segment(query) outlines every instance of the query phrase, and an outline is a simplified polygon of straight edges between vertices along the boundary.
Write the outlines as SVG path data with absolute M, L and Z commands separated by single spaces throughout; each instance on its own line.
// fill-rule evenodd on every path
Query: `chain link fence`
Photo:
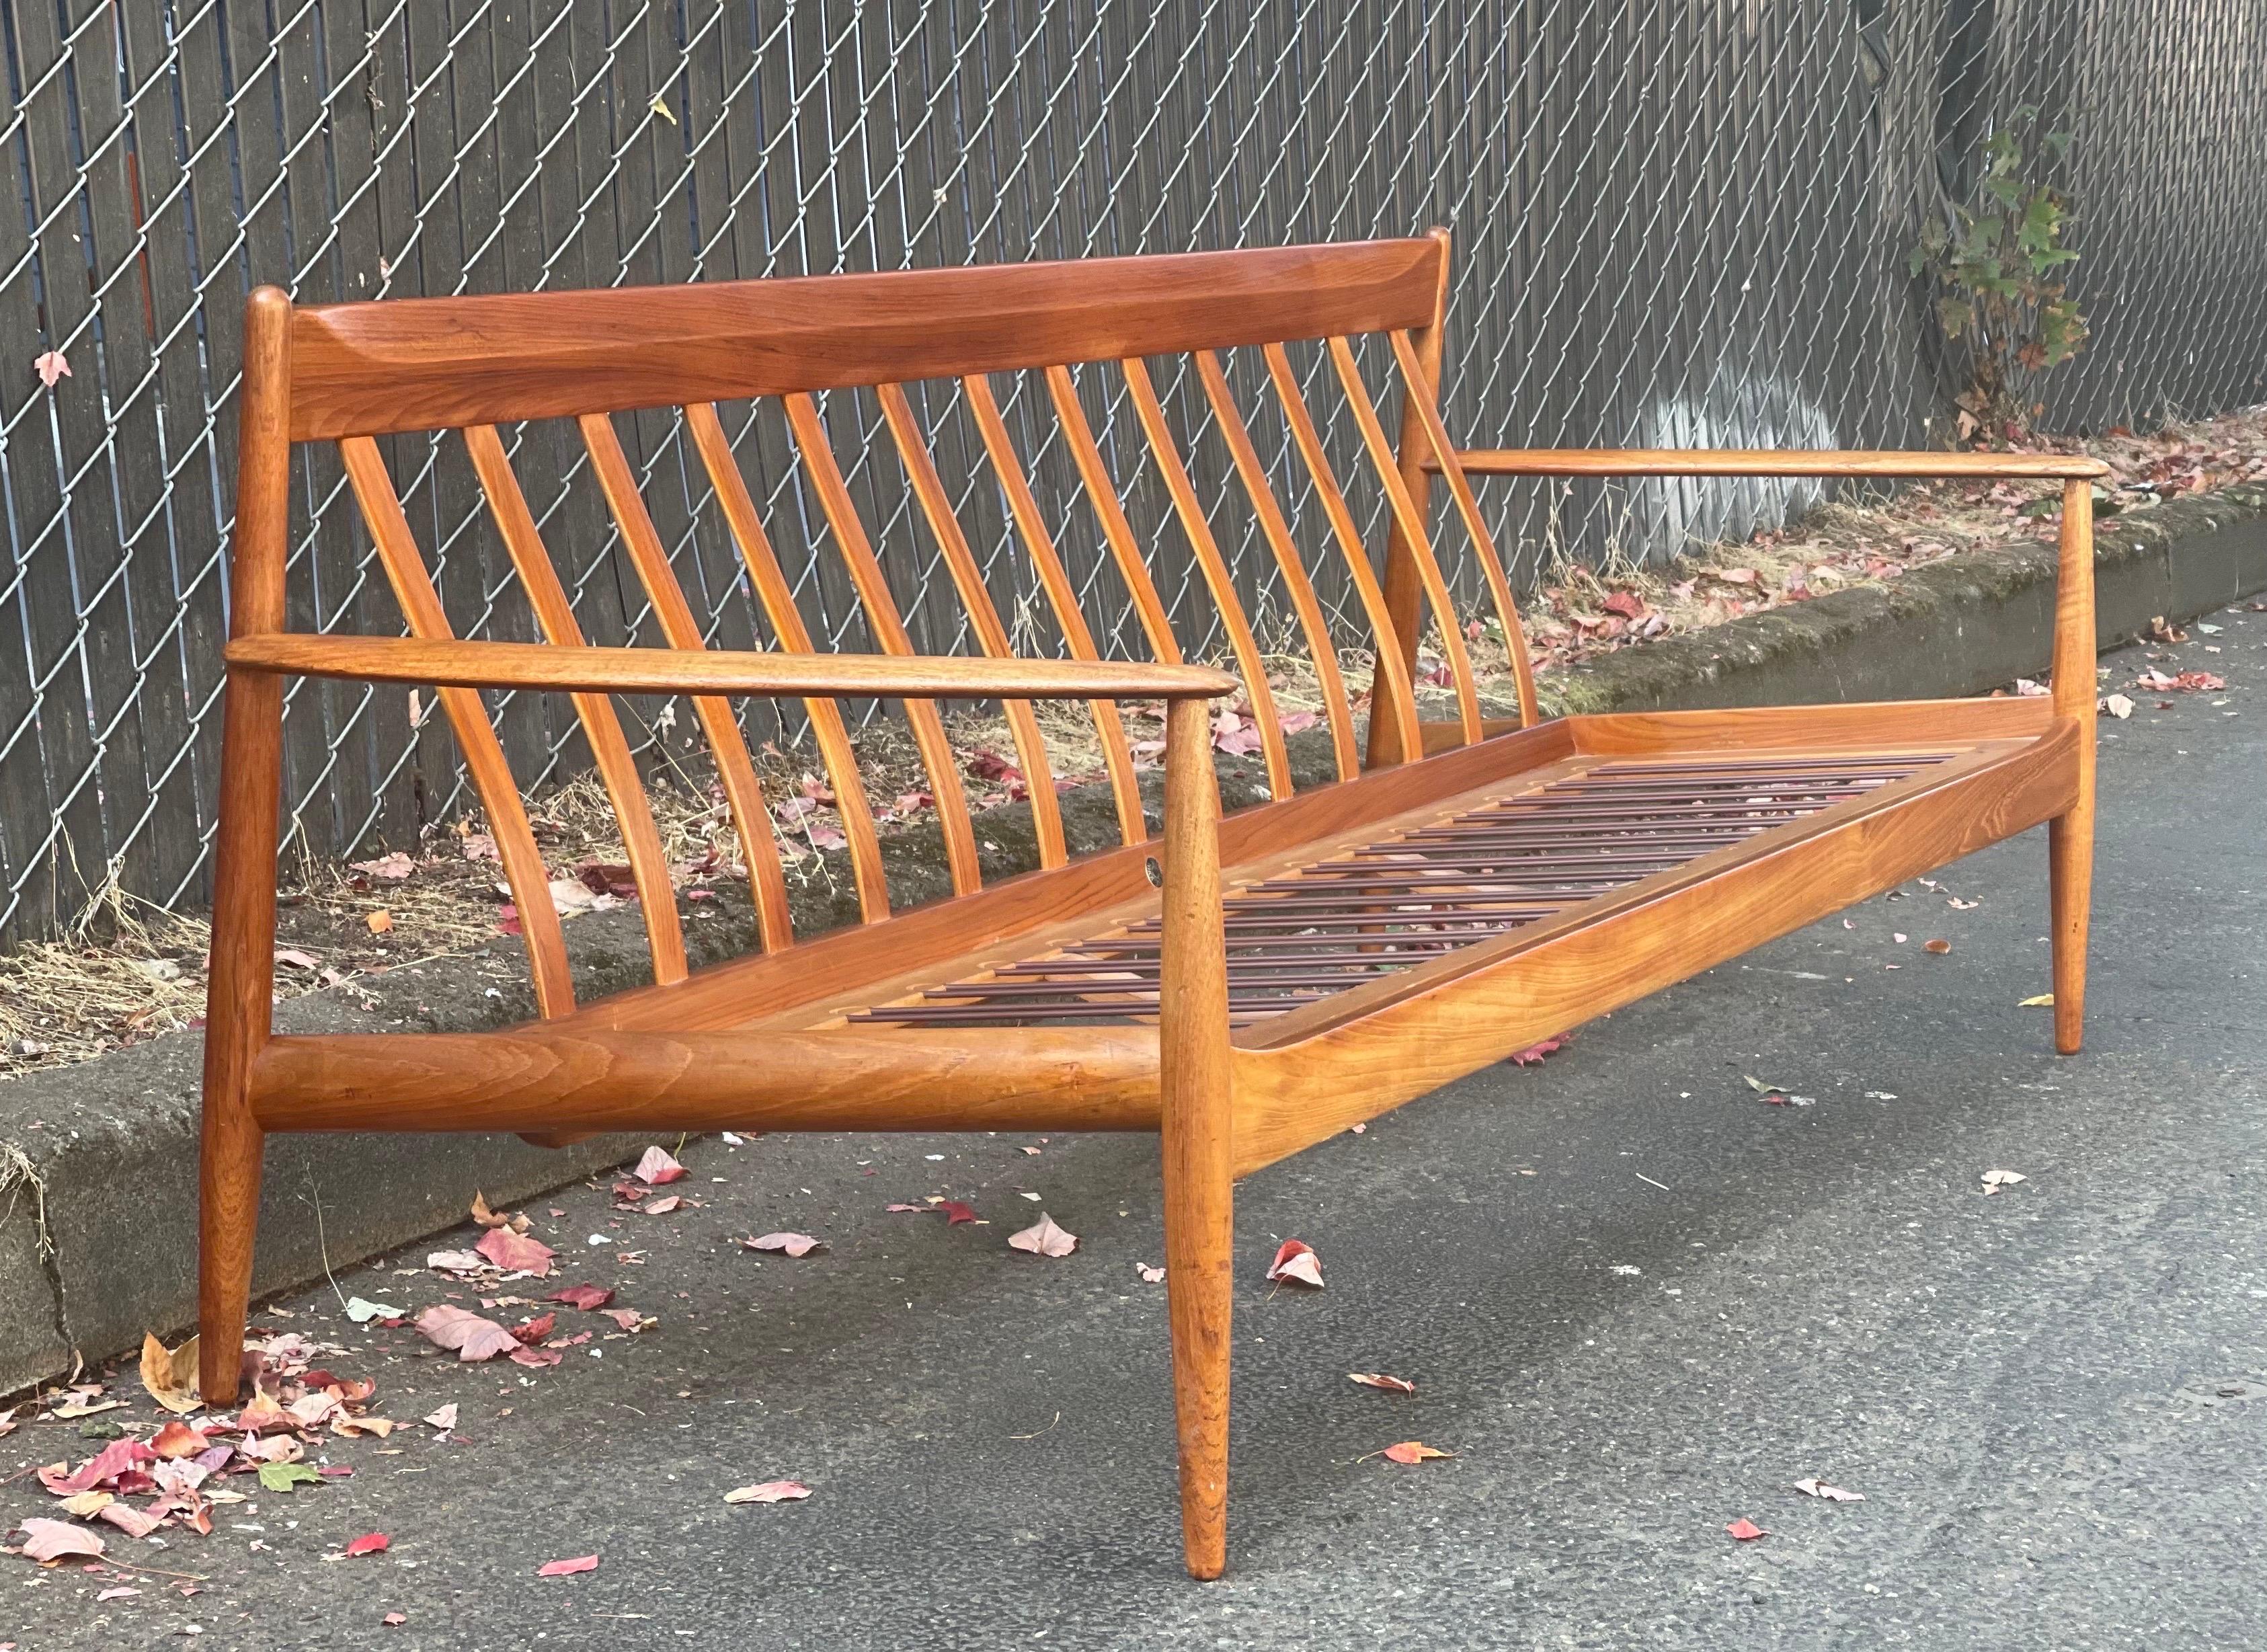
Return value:
M 0 598 L 0 939 L 48 930 L 115 890 L 166 906 L 199 900 L 219 791 L 218 702 L 243 295 L 269 281 L 309 301 L 701 280 L 1406 234 L 1438 222 L 1456 234 L 1448 385 L 1451 427 L 1475 444 L 1918 444 L 1941 437 L 1948 372 L 1927 292 L 1906 266 L 1923 226 L 1972 187 L 1977 144 L 2026 104 L 2073 135 L 2052 180 L 2078 202 L 2071 282 L 2095 338 L 2046 382 L 2049 428 L 2139 426 L 2267 399 L 2266 123 L 2256 118 L 2267 18 L 2242 0 L 1744 0 L 1682 9 L 1581 0 L 2 0 L 11 113 L 0 133 L 0 494 L 8 545 Z M 323 855 L 405 838 L 455 796 L 446 738 L 395 692 L 300 683 L 286 719 L 290 852 Z M 1729 481 L 1494 492 L 1500 537 L 1530 577 L 1544 558 L 1663 555 L 1693 538 L 1744 534 L 1809 503 L 1799 485 Z M 532 635 L 459 445 L 400 437 L 388 459 L 460 630 Z M 537 512 L 595 640 L 638 641 L 649 627 L 570 438 L 532 426 L 512 438 Z M 308 450 L 299 464 L 291 616 L 297 627 L 399 630 L 333 455 Z M 763 635 L 671 418 L 639 415 L 632 456 L 716 644 L 759 647 Z M 960 614 L 892 480 L 861 459 L 853 478 L 921 647 L 953 648 Z M 583 758 L 570 716 L 524 695 L 498 714 L 524 782 L 574 772 Z M 853 598 L 815 552 L 816 527 L 781 546 L 820 645 L 864 646 Z M 1028 647 L 1053 646 L 1019 583 L 998 502 L 971 483 L 962 503 Z M 803 510 L 780 431 L 742 407 L 732 428 L 774 511 Z M 1142 651 L 1097 539 L 1064 540 L 1112 649 Z M 1182 565 L 1159 570 L 1186 641 L 1202 642 L 1208 612 Z M 1032 461 L 1049 508 L 1069 513 L 1076 481 L 1044 446 Z M 838 448 L 879 424 L 870 403 L 835 397 Z M 1114 454 L 1131 417 L 1097 392 L 1091 414 Z

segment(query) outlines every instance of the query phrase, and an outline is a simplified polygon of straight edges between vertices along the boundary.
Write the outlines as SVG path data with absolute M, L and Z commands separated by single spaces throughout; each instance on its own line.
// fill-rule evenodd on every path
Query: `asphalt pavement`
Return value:
M 254 1317 L 325 1344 L 319 1363 L 378 1384 L 371 1408 L 407 1425 L 390 1438 L 329 1441 L 346 1477 L 222 1508 L 213 1536 L 111 1543 L 111 1554 L 198 1579 L 0 1565 L 0 1637 L 33 1651 L 195 1645 L 297 1648 L 774 1648 L 2247 1647 L 2267 1635 L 2267 613 L 2215 615 L 2178 648 L 2108 656 L 2103 685 L 2137 701 L 2105 731 L 2089 1046 L 2078 1059 L 2051 1053 L 2048 989 L 2044 833 L 2027 834 L 1589 1026 L 1540 1065 L 1495 1068 L 1255 1176 L 1241 1186 L 1229 1576 L 1199 1586 L 1180 1570 L 1163 1289 L 1137 1270 L 1163 1261 L 1155 1142 L 1116 1137 L 775 1137 L 686 1144 L 685 1205 L 663 1215 L 617 1212 L 605 1181 L 533 1201 L 534 1233 L 560 1252 L 554 1283 L 594 1282 L 656 1320 L 640 1334 L 564 1308 L 561 1333 L 594 1332 L 552 1369 L 460 1363 L 401 1329 L 352 1325 L 341 1299 L 479 1305 L 422 1263 L 478 1237 L 469 1227 Z M 66 1423 L 31 1422 L 0 1444 L 1 1516 L 55 1514 L 26 1467 L 94 1450 Z M 1281 1238 L 1318 1252 L 1325 1289 L 1269 1286 L 1262 1274 Z M 1061 1259 L 1008 1248 L 1042 1210 L 1081 1241 Z M 2220 673 L 2227 692 L 2136 689 L 2149 667 Z M 727 1505 L 730 1489 L 787 1478 L 812 1488 L 800 1501 Z M 800 1260 L 740 1244 L 778 1230 L 825 1241 Z M 969 1204 L 981 1223 L 885 1209 L 937 1195 Z M 1451 1455 L 1407 1466 L 1378 1454 L 1412 1438 Z M 1414 1382 L 1413 1396 L 1355 1385 L 1352 1371 Z M 595 1570 L 541 1578 L 545 1561 L 594 1555 Z M 377 1531 L 385 1553 L 339 1559 L 348 1539 Z M 1863 1495 L 1835 1502 L 1794 1489 L 1809 1478 Z M 411 1421 L 454 1401 L 455 1435 Z

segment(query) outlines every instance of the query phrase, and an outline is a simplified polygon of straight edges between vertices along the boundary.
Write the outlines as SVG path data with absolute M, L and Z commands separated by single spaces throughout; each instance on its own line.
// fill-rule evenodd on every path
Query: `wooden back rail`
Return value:
M 1162 1134 L 1185 1542 L 1199 1576 L 1222 1567 L 1231 1178 L 1900 877 L 2044 819 L 2051 826 L 2057 1044 L 2075 1051 L 2082 1021 L 2095 723 L 2090 459 L 2058 455 L 1460 451 L 1440 416 L 1449 248 L 1439 231 L 1420 239 L 1072 263 L 297 309 L 268 287 L 249 301 L 204 1094 L 202 1384 L 212 1404 L 236 1391 L 265 1131 L 347 1127 L 587 1128 L 762 1118 L 764 1128 L 1156 1128 Z M 1517 608 L 1474 485 L 1491 475 L 2038 476 L 2064 483 L 2052 701 L 1541 719 Z M 483 804 L 526 940 L 539 1025 L 462 1038 L 275 1039 L 270 1021 L 284 675 L 434 686 Z M 547 870 L 483 694 L 525 689 L 569 694 L 620 830 L 653 959 L 653 984 L 578 1007 Z M 686 695 L 711 753 L 748 874 L 761 952 L 690 973 L 666 855 L 616 696 Z M 542 642 L 458 637 L 382 457 L 384 436 L 457 432 Z M 518 425 L 571 418 L 662 645 L 591 645 L 512 464 Z M 284 628 L 291 446 L 335 441 L 407 635 L 312 636 Z M 863 925 L 810 943 L 790 923 L 784 849 L 732 704 L 749 695 L 800 699 L 840 816 Z M 615 416 L 677 408 L 774 650 L 715 650 L 643 499 Z M 920 657 L 833 441 L 825 397 L 871 390 L 923 533 L 948 574 L 978 657 Z M 877 652 L 819 653 L 717 406 L 778 401 L 794 465 Z M 1034 372 L 1152 658 L 1105 660 L 1001 406 L 999 378 Z M 937 811 L 953 898 L 892 914 L 877 825 L 840 700 L 899 701 Z M 1229 510 L 1266 550 L 1315 665 L 1337 782 L 1296 795 L 1274 692 L 1214 517 Z M 965 411 L 999 502 L 1067 657 L 1019 658 L 912 387 L 933 383 Z M 998 701 L 1030 789 L 1040 870 L 986 888 L 968 798 L 937 702 Z M 1037 701 L 1084 701 L 1095 723 L 1121 843 L 1072 861 Z M 1188 661 L 1126 500 L 1134 463 L 1157 485 L 1235 671 Z M 1254 717 L 1270 799 L 1223 822 L 1211 758 L 1212 699 L 1236 691 Z M 1182 356 L 1235 478 L 1208 511 L 1149 362 Z M 1488 716 L 1446 556 L 1453 540 L 1501 626 L 1518 716 Z M 1342 573 L 1374 644 L 1367 744 L 1315 582 L 1325 567 Z M 1309 393 L 1335 398 L 1376 485 L 1386 531 L 1375 568 Z M 1151 837 L 1122 701 L 1165 704 L 1163 841 Z M 1036 998 L 1067 1024 L 1113 995 L 1155 1024 L 954 1026 L 972 1004 L 1009 1024 Z M 1112 469 L 1082 398 L 1106 382 L 1130 408 L 1140 455 Z M 1454 717 L 1420 717 L 1416 667 L 1427 634 L 1436 635 Z M 1368 334 L 1398 394 L 1382 411 L 1356 343 Z M 1750 794 L 1772 775 L 1802 780 L 1808 802 L 1773 805 Z M 1256 418 L 1283 437 L 1273 468 L 1252 436 Z M 1234 352 L 1258 354 L 1240 398 Z

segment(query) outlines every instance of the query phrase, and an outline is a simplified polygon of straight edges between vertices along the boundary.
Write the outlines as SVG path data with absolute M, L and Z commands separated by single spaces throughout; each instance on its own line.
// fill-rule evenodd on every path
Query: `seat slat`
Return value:
M 1531 662 L 1517 607 L 1503 565 L 1437 407 L 1437 387 L 1429 378 L 1409 333 L 1398 329 L 1389 335 L 1404 378 L 1405 394 L 1435 462 L 1448 481 L 1472 550 L 1480 563 L 1505 636 L 1523 726 L 1531 726 L 1540 719 Z
M 1323 697 L 1339 779 L 1352 779 L 1361 768 L 1351 711 L 1333 641 L 1303 562 L 1237 407 L 1216 353 L 1202 350 L 1195 356 L 1200 378 L 1221 434 L 1275 558 L 1310 651 Z
M 708 644 L 645 507 L 633 472 L 608 415 L 589 415 L 577 422 L 601 489 L 667 642 L 675 649 L 701 651 Z M 753 849 L 751 854 L 776 862 L 776 848 L 770 838 L 770 816 L 730 700 L 719 695 L 690 696 L 717 769 L 719 783 L 745 846 L 760 837 L 770 854 Z M 749 860 L 752 886 L 758 886 L 758 857 Z
M 1371 718 L 1389 717 L 1399 742 L 1397 749 L 1406 753 L 1423 751 L 1422 734 L 1408 660 L 1399 647 L 1386 600 L 1284 349 L 1271 343 L 1263 351 L 1276 394 L 1376 642 L 1376 667 L 1372 693 Z M 1378 704 L 1381 680 L 1385 704 Z
M 1265 662 L 1225 563 L 1172 437 L 1170 428 L 1143 360 L 1128 356 L 1119 363 L 1147 441 L 1228 635 L 1244 683 L 1250 711 L 1259 731 L 1271 796 L 1280 799 L 1294 790 L 1280 718 L 1266 676 Z
M 814 400 L 805 393 L 784 398 L 790 428 L 876 641 L 884 652 L 909 657 L 915 652 L 886 580 L 855 510 Z M 953 754 L 935 702 L 924 700 L 902 701 L 904 714 L 929 778 L 954 892 L 965 893 L 981 887 L 981 873 L 969 811 Z
M 700 401 L 685 407 L 686 422 L 767 618 L 782 650 L 805 654 L 814 651 L 811 640 L 713 406 Z M 802 701 L 833 789 L 847 847 L 862 922 L 874 923 L 889 918 L 891 911 L 877 829 L 855 753 L 839 707 L 833 699 L 813 696 Z M 779 898 L 781 925 L 787 921 L 783 882 Z
M 993 658 L 1012 655 L 1011 642 L 955 513 L 932 455 L 901 385 L 884 383 L 876 392 L 896 447 L 983 652 Z M 1067 857 L 1059 800 L 1044 739 L 1030 701 L 1005 701 L 1001 704 L 1028 785 L 1042 870 L 1062 864 Z
M 611 699 L 603 694 L 576 693 L 569 695 L 618 821 L 649 938 L 655 980 L 660 985 L 682 980 L 687 973 L 682 930 L 667 859 L 635 760 Z M 495 427 L 477 424 L 461 433 L 494 518 L 544 636 L 551 642 L 581 646 L 584 637 Z
M 1425 525 L 1388 442 L 1347 339 L 1335 335 L 1327 345 L 1348 403 L 1385 491 L 1396 527 L 1411 554 L 1436 620 L 1455 685 L 1464 738 L 1470 744 L 1484 738 L 1473 672 L 1449 593 L 1432 548 Z
M 520 921 L 539 1015 L 550 1020 L 573 1012 L 574 994 L 559 915 L 549 888 L 549 874 L 535 841 L 516 782 L 480 693 L 470 688 L 444 686 L 435 689 L 488 816 L 490 833 Z M 344 467 L 387 577 L 413 636 L 446 639 L 453 634 L 376 444 L 369 437 L 348 437 L 338 443 Z
M 1098 660 L 1099 653 L 1079 603 L 1075 587 L 1054 545 L 987 378 L 976 375 L 962 383 L 996 478 L 1007 497 L 1013 519 L 1054 613 L 1066 646 L 1075 659 Z M 1089 704 L 1111 782 L 1123 843 L 1142 842 L 1148 836 L 1137 777 L 1119 708 L 1113 701 L 1096 701 Z M 1178 648 L 1165 663 L 1180 664 Z

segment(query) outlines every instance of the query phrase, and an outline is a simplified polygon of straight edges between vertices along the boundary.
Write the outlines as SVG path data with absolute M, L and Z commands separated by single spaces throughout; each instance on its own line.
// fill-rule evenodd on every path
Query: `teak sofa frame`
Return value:
M 1200 1578 L 1223 1569 L 1233 1180 L 1350 1125 L 1996 840 L 2049 822 L 2057 1046 L 2080 1047 L 2091 856 L 2095 707 L 2088 459 L 1961 453 L 1456 451 L 1438 415 L 1449 246 L 1442 234 L 1389 242 L 692 286 L 297 307 L 271 287 L 249 301 L 203 1113 L 201 1378 L 209 1404 L 236 1395 L 265 1135 L 299 1130 L 514 1130 L 550 1142 L 602 1129 L 1159 1131 L 1185 1560 Z M 1580 475 L 2054 477 L 2065 482 L 2051 697 L 1539 719 L 1513 596 L 1474 495 L 1478 477 Z M 292 674 L 434 686 L 481 799 L 525 932 L 539 1019 L 482 1035 L 278 1036 L 271 1024 L 283 679 Z M 651 948 L 654 984 L 577 1005 L 545 869 L 481 691 L 569 693 L 622 830 Z M 746 864 L 763 951 L 689 973 L 665 860 L 611 695 L 687 694 L 711 747 Z M 1280 723 L 1236 583 L 1144 358 L 1187 356 L 1239 489 L 1222 496 L 1269 548 L 1318 668 L 1339 780 L 1293 795 Z M 377 438 L 437 430 L 464 443 L 544 642 L 456 640 L 389 476 Z M 587 646 L 511 466 L 512 425 L 569 418 L 666 647 Z M 806 941 L 790 933 L 780 853 L 731 697 L 801 697 L 838 800 L 865 924 Z M 778 651 L 711 651 L 643 504 L 613 415 L 678 407 Z M 816 396 L 871 393 L 983 657 L 917 657 L 832 446 Z M 304 635 L 286 628 L 287 529 L 293 444 L 335 441 L 409 635 Z M 715 403 L 781 400 L 799 466 L 881 653 L 816 653 Z M 951 380 L 1071 657 L 1016 659 L 905 385 Z M 932 782 L 955 893 L 895 914 L 837 696 L 899 699 Z M 1101 659 L 993 384 L 1032 373 L 1157 663 Z M 1042 870 L 981 888 L 972 829 L 935 701 L 1003 701 L 1030 787 Z M 1122 829 L 1121 848 L 1070 857 L 1031 701 L 1090 701 Z M 1185 662 L 1120 491 L 1137 464 L 1160 480 L 1238 671 Z M 1436 540 L 1455 536 L 1476 564 L 1508 642 L 1522 716 L 1485 718 Z M 1207 702 L 1240 688 L 1257 723 L 1272 800 L 1221 819 Z M 1366 753 L 1308 566 L 1336 561 L 1376 642 Z M 1318 385 L 1351 421 L 1391 528 L 1376 572 L 1306 398 Z M 1165 702 L 1163 844 L 1152 840 L 1117 701 Z M 1412 681 L 1427 626 L 1456 693 L 1453 721 L 1420 721 Z M 1081 391 L 1098 379 L 1120 389 L 1139 431 L 1115 432 L 1116 474 Z M 1383 361 L 1401 384 L 1398 446 L 1365 380 Z M 1273 474 L 1252 441 L 1252 418 L 1281 442 Z M 1295 514 L 1276 493 L 1287 469 L 1303 492 Z M 1221 353 L 1249 360 L 1240 399 Z M 1427 510 L 1434 475 L 1454 508 Z

